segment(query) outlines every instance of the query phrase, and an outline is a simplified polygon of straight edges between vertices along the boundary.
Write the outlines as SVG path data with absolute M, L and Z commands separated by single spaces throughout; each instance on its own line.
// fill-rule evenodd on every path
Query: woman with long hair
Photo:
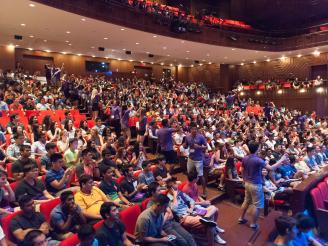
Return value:
M 97 129 L 93 128 L 92 128 L 90 132 L 90 136 L 89 140 L 92 141 L 94 141 L 96 145 L 100 147 L 100 148 L 102 147 L 104 143 L 103 142 L 103 137 L 99 134 Z
M 94 88 L 91 93 L 91 103 L 92 117 L 93 121 L 94 119 L 95 121 L 98 116 L 99 112 L 99 108 L 100 96 L 97 89 L 95 88 Z
M 69 147 L 69 139 L 67 130 L 64 129 L 64 130 L 60 132 L 59 137 L 59 141 L 57 141 L 57 146 L 60 153 L 64 153 Z
M 64 127 L 68 134 L 69 138 L 74 138 L 76 129 L 75 128 L 73 124 L 73 121 L 71 120 L 67 120 L 64 125 Z
M 139 120 L 137 135 L 137 142 L 138 142 L 142 145 L 143 145 L 147 128 L 147 120 L 146 111 L 145 109 L 141 109 L 140 111 Z
M 83 149 L 87 146 L 87 142 L 84 138 L 82 134 L 82 131 L 79 127 L 77 130 L 76 128 L 75 134 L 75 138 L 78 139 L 78 149 Z

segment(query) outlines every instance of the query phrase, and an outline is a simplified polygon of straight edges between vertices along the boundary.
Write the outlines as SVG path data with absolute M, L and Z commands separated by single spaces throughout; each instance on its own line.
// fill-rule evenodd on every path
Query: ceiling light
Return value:
M 92 46 L 91 45 L 91 49 L 94 49 L 96 47 Z
M 256 61 L 253 61 L 253 64 L 256 64 Z
M 182 67 L 182 64 L 179 64 L 178 67 Z
M 208 62 L 209 65 L 213 64 L 211 63 L 213 62 Z
M 21 25 L 21 26 L 25 27 L 27 25 L 23 23 L 19 25 Z
M 30 38 L 34 38 L 34 35 L 29 35 Z
M 60 52 L 64 55 L 66 55 L 68 53 L 66 52 Z
M 234 49 L 236 48 L 232 48 L 232 51 L 236 50 Z
M 19 47 L 18 43 L 17 45 L 16 43 L 15 47 Z
M 70 34 L 71 32 L 70 31 L 66 31 L 66 34 Z
M 30 7 L 35 7 L 35 4 L 31 4 L 33 3 L 29 4 Z
M 203 64 L 201 63 L 198 65 L 203 66 Z
M 16 47 L 12 44 L 9 44 L 7 47 L 9 48 L 7 49 L 14 50 L 15 48 Z
M 95 55 L 92 55 L 93 58 L 95 58 Z
M 123 48 L 123 52 L 124 51 L 127 49 Z
M 207 60 L 202 60 L 204 62 Z
M 122 28 L 119 30 L 123 31 L 126 29 Z
M 121 61 L 123 59 L 119 58 L 117 60 Z
M 79 53 L 79 54 L 76 55 L 81 56 L 83 55 Z
M 67 45 L 72 46 L 72 44 L 70 43 Z
M 173 64 L 170 64 L 170 66 L 173 66 Z
M 154 62 L 151 62 L 151 64 L 154 64 Z
M 153 38 L 157 38 L 157 35 L 153 35 Z
M 205 55 L 209 57 L 210 55 L 211 54 L 207 54 Z
M 45 39 L 42 41 L 47 42 L 47 40 Z
M 52 51 L 49 50 L 45 50 L 45 52 L 50 53 Z
M 145 63 L 142 61 L 140 61 L 140 63 Z
M 104 36 L 104 40 L 107 40 L 109 38 L 105 37 Z
M 163 66 L 165 64 L 163 62 L 159 64 Z
M 278 59 L 282 60 L 280 61 L 284 61 L 286 58 L 284 55 Z
M 109 59 L 109 57 L 105 57 L 105 59 Z
M 187 49 L 186 53 L 190 53 L 189 49 L 188 51 Z
M 171 54 L 167 54 L 168 58 L 170 55 Z
M 261 95 L 263 93 L 261 91 L 257 91 L 256 94 L 257 95 Z
M 307 91 L 303 88 L 298 91 L 301 93 L 305 93 Z
M 272 61 L 268 58 L 268 59 L 265 60 L 268 62 Z
M 245 93 L 244 92 L 240 92 L 240 94 L 242 97 Z
M 320 51 L 316 50 L 313 52 L 313 55 L 317 57 L 320 56 Z
M 192 67 L 194 67 L 193 63 L 191 66 Z
M 67 40 L 64 42 L 69 43 L 69 41 Z
M 80 19 L 83 21 L 86 21 L 86 19 L 84 18 Z
M 32 51 L 34 49 L 32 48 L 28 48 L 28 50 Z
M 277 92 L 277 94 L 282 94 L 283 92 L 283 90 L 279 89 Z
M 141 43 L 136 42 L 136 45 L 139 45 Z
M 165 46 L 162 48 L 165 50 L 168 48 Z
M 244 63 L 241 63 L 241 66 L 244 66 Z
M 131 60 L 128 61 L 133 62 L 132 58 Z
M 302 57 L 302 54 L 298 54 L 297 56 L 298 58 Z
M 147 51 L 146 53 L 149 54 L 151 53 Z

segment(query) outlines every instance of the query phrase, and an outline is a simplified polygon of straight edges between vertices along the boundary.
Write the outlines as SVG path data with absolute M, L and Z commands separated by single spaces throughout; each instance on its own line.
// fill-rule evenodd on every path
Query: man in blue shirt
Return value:
M 265 168 L 269 170 L 269 171 L 273 171 L 283 164 L 288 158 L 286 153 L 283 155 L 280 160 L 271 166 L 261 158 L 257 156 L 258 151 L 260 151 L 260 146 L 258 142 L 251 141 L 248 145 L 250 155 L 246 156 L 242 161 L 242 165 L 241 169 L 245 183 L 245 196 L 244 201 L 242 205 L 242 213 L 238 223 L 243 224 L 247 223 L 247 220 L 245 219 L 245 215 L 250 205 L 256 206 L 252 211 L 252 220 L 250 226 L 252 229 L 257 230 L 259 226 L 256 223 L 259 215 L 260 209 L 264 208 L 264 197 L 263 186 L 262 169 Z
M 191 129 L 191 133 L 187 136 L 186 135 L 185 141 L 186 145 L 190 148 L 189 153 L 189 157 L 187 163 L 187 169 L 188 173 L 192 172 L 195 168 L 201 182 L 203 190 L 203 195 L 206 199 L 206 186 L 205 179 L 203 175 L 203 171 L 204 167 L 203 162 L 204 151 L 206 150 L 207 146 L 206 140 L 204 136 L 198 132 L 197 126 L 193 121 L 190 125 Z

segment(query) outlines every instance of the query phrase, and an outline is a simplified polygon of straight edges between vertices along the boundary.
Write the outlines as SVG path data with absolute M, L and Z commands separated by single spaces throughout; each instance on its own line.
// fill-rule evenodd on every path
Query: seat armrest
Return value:
M 135 235 L 133 234 L 129 234 L 131 233 L 126 232 L 126 235 L 129 240 L 133 243 L 136 243 L 137 240 Z

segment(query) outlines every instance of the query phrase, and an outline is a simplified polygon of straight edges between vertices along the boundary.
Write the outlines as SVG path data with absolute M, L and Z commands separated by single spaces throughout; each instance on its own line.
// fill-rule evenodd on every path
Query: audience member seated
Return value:
M 123 175 L 124 177 L 120 184 L 122 194 L 132 203 L 135 203 L 143 201 L 145 197 L 148 186 L 146 184 L 142 183 L 138 183 L 138 180 L 134 177 L 133 172 L 134 174 L 133 165 L 129 165 L 123 168 Z
M 69 182 L 70 183 L 72 176 L 75 171 L 73 166 L 64 170 L 65 163 L 63 159 L 63 156 L 59 153 L 53 153 L 50 158 L 51 166 L 52 166 L 50 170 L 46 173 L 45 182 L 46 188 L 49 193 L 55 196 L 58 196 L 58 193 L 61 192 L 68 187 Z
M 48 154 L 47 153 L 45 146 L 47 142 L 46 139 L 46 134 L 45 132 L 41 132 L 39 137 L 38 141 L 36 141 L 32 144 L 31 149 L 32 155 L 34 158 L 41 157 L 44 155 Z
M 296 224 L 296 220 L 294 218 L 286 216 L 281 216 L 275 219 L 275 225 L 278 236 L 276 237 L 274 241 L 274 245 L 279 246 L 290 245 L 295 235 L 296 227 L 295 229 Z
M 94 224 L 101 220 L 102 218 L 100 214 L 100 209 L 101 205 L 105 202 L 109 202 L 109 199 L 107 197 L 98 187 L 94 186 L 93 176 L 87 174 L 83 174 L 79 179 L 80 189 L 74 196 L 76 204 L 80 206 L 82 210 L 83 215 L 85 216 L 88 221 L 88 223 Z
M 116 163 L 112 160 L 113 156 L 111 152 L 106 149 L 105 148 L 102 152 L 102 159 L 99 163 L 99 167 L 100 173 L 103 173 L 103 170 L 109 166 L 109 167 L 113 168 L 114 172 L 116 177 L 120 177 L 121 175 L 121 174 L 117 168 L 117 167 Z
M 11 170 L 14 180 L 18 180 L 17 181 L 22 179 L 24 174 L 23 173 L 24 166 L 28 164 L 33 164 L 37 169 L 37 164 L 35 160 L 31 158 L 30 159 L 31 153 L 31 146 L 26 144 L 22 144 L 21 146 L 20 144 L 20 156 L 12 165 Z
M 74 195 L 72 191 L 63 191 L 60 196 L 61 203 L 54 208 L 51 212 L 51 226 L 54 230 L 60 240 L 62 240 L 72 235 L 72 233 L 76 233 L 82 224 L 84 224 L 87 222 L 85 218 L 79 205 L 76 204 L 74 200 Z
M 69 141 L 69 148 L 65 151 L 64 156 L 64 157 L 67 167 L 76 166 L 80 163 L 80 155 L 81 151 L 79 150 L 77 150 L 78 144 L 78 140 L 75 138 L 70 138 Z
M 14 191 L 15 192 L 15 196 L 18 201 L 20 197 L 26 194 L 30 196 L 36 202 L 43 202 L 49 199 L 53 199 L 54 197 L 46 190 L 45 186 L 42 181 L 38 179 L 38 168 L 32 163 L 26 163 L 23 169 L 24 177 L 18 184 Z
M 20 156 L 20 147 L 24 142 L 25 138 L 23 134 L 15 134 L 14 137 L 15 142 L 9 145 L 6 151 L 7 156 L 7 160 L 11 162 L 13 162 L 17 160 Z
M 26 194 L 23 194 L 18 200 L 20 208 L 22 212 L 13 218 L 10 222 L 9 226 L 9 230 L 11 233 L 12 238 L 9 238 L 15 243 L 21 244 L 25 238 L 26 234 L 35 229 L 39 230 L 43 233 L 49 238 L 51 232 L 50 227 L 43 214 L 36 212 L 33 197 Z M 50 245 L 57 245 L 59 242 L 49 242 Z
M 113 180 L 113 171 L 111 167 L 107 166 L 108 167 L 104 168 L 101 174 L 103 178 L 104 179 L 100 182 L 99 187 L 110 200 L 117 206 L 126 205 L 128 206 L 133 204 L 128 201 L 123 195 L 121 191 L 120 185 Z
M 195 201 L 183 192 L 179 191 L 175 179 L 170 179 L 172 180 L 167 181 L 168 196 L 170 200 L 170 207 L 173 212 L 179 219 L 179 221 L 183 227 L 191 233 L 195 239 L 198 245 L 214 245 L 214 241 L 220 244 L 227 244 L 218 234 L 221 229 L 217 227 L 216 220 L 217 222 L 217 209 L 209 211 L 197 208 L 195 210 Z
M 166 160 L 164 156 L 159 156 L 161 157 L 157 158 L 158 162 L 158 164 L 153 172 L 153 176 L 155 177 L 156 181 L 157 181 L 163 186 L 167 180 L 171 179 L 171 176 L 167 169 L 166 164 Z
M 148 161 L 144 161 L 142 164 L 143 171 L 140 174 L 138 178 L 138 183 L 143 184 L 149 185 L 151 183 L 155 181 L 155 179 L 152 171 L 151 170 L 151 166 L 152 166 L 151 162 L 147 160 Z
M 81 158 L 80 162 L 76 167 L 76 174 L 78 178 L 82 175 L 85 174 L 87 174 L 91 176 L 95 179 L 98 179 L 99 181 L 100 175 L 98 163 L 94 160 L 92 159 L 93 155 L 90 149 L 88 148 L 81 150 Z
M 168 235 L 175 235 L 176 237 L 175 241 L 174 241 L 176 245 L 182 246 L 186 246 L 188 245 L 193 246 L 197 246 L 197 245 L 191 234 L 186 231 L 179 223 L 174 220 L 174 216 L 172 211 L 168 206 L 164 214 L 163 231 Z M 160 186 L 158 182 L 154 182 L 149 185 L 148 190 L 151 197 L 147 205 L 147 209 L 153 206 L 156 202 L 157 197 L 161 194 L 161 190 Z
M 8 181 L 7 180 L 7 174 L 4 170 L 0 168 L 0 203 L 2 207 L 0 209 L 0 218 L 8 214 L 10 214 L 14 211 L 13 210 L 9 205 L 10 202 L 14 202 L 15 200 L 15 195 Z
M 130 246 L 134 245 L 127 237 L 124 224 L 120 221 L 119 216 L 119 210 L 115 203 L 110 202 L 106 202 L 101 205 L 100 212 L 104 222 L 101 226 L 96 232 L 96 237 L 100 245 Z
M 56 153 L 57 145 L 51 142 L 50 142 L 45 145 L 45 148 L 47 152 L 48 153 L 42 156 L 40 161 L 42 169 L 47 171 L 51 169 L 52 165 L 50 158 L 52 154 Z
M 98 241 L 95 237 L 96 233 L 94 227 L 91 225 L 87 224 L 83 224 L 79 229 L 77 235 L 78 233 L 78 238 L 80 242 L 77 246 L 97 246 L 99 245 Z
M 24 240 L 22 244 L 22 245 L 27 246 L 49 246 L 50 244 L 47 240 L 46 236 L 43 231 L 42 231 L 38 229 L 32 229 L 25 235 Z

